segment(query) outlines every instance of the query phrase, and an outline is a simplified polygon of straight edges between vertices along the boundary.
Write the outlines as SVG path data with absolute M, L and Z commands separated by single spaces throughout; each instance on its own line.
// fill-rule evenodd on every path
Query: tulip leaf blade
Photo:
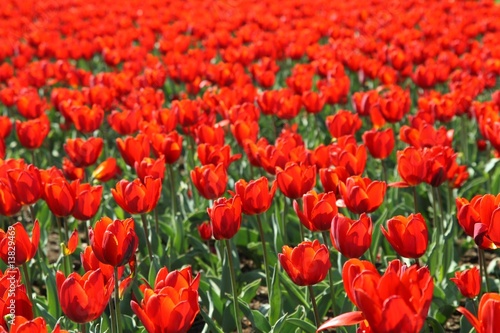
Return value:
M 200 309 L 200 313 L 205 321 L 206 324 L 211 332 L 218 333 L 222 333 L 223 331 L 219 328 L 208 314 L 202 309 Z
M 431 317 L 427 317 L 426 319 L 428 326 L 429 324 L 432 328 L 433 333 L 445 333 L 443 326 L 435 319 Z
M 249 305 L 238 298 L 239 307 L 248 320 L 252 323 L 252 328 L 260 332 L 265 333 L 269 333 L 271 329 L 271 326 L 268 321 L 262 313 L 256 310 L 250 309 Z
M 293 284 L 293 283 L 283 272 L 279 272 L 280 278 L 282 282 L 282 283 L 289 295 L 293 297 L 295 302 L 297 302 L 305 306 L 309 306 L 303 295 L 297 288 L 297 286 Z
M 268 288 L 270 305 L 269 318 L 270 324 L 273 325 L 279 320 L 281 313 L 281 304 L 282 304 L 280 288 L 280 282 L 279 269 L 278 264 L 275 264 L 273 271 L 273 274 L 271 280 L 271 288 Z
M 260 286 L 261 279 L 257 279 L 247 284 L 243 287 L 239 297 L 240 300 L 246 303 L 250 303 L 252 299 L 256 296 L 257 292 L 257 291 Z
M 40 261 L 40 265 L 45 275 L 44 279 L 46 283 L 48 309 L 48 313 L 55 318 L 59 318 L 61 315 L 61 310 L 59 306 L 58 307 L 59 302 L 57 290 L 55 282 L 56 280 L 55 275 L 53 271 L 49 269 L 45 262 Z
M 296 327 L 300 328 L 306 332 L 309 333 L 314 333 L 316 332 L 316 328 L 315 326 L 304 319 L 290 318 L 287 321 L 287 322 Z

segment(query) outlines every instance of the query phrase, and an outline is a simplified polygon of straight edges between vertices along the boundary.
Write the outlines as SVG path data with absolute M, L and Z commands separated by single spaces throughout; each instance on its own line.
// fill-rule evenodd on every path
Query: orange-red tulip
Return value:
M 128 136 L 125 140 L 118 138 L 116 140 L 117 146 L 120 153 L 127 165 L 133 167 L 136 162 L 141 162 L 144 157 L 149 157 L 150 151 L 150 146 L 148 138 L 143 134 L 139 134 L 135 137 Z
M 90 133 L 98 129 L 101 125 L 104 119 L 104 111 L 99 105 L 94 105 L 90 108 L 84 105 L 85 106 L 77 106 L 73 107 L 70 114 L 72 122 L 73 122 L 77 130 L 83 133 Z
M 304 241 L 294 248 L 290 248 L 289 246 L 283 246 L 282 253 L 278 254 L 279 262 L 290 278 L 296 285 L 303 286 L 313 285 L 324 280 L 331 266 L 328 249 L 325 244 L 320 244 L 318 240 L 311 241 Z
M 387 158 L 392 152 L 393 148 L 394 150 L 395 142 L 394 133 L 391 127 L 383 131 L 371 130 L 363 133 L 363 141 L 367 148 L 369 152 L 374 158 L 383 159 Z
M 25 286 L 21 283 L 19 271 L 15 270 L 11 270 L 7 269 L 0 280 L 1 285 L 0 289 L 2 297 L 0 297 L 0 333 L 3 329 L 7 329 L 7 324 L 5 318 L 8 315 L 12 315 L 12 308 L 14 308 L 15 314 L 15 321 L 19 318 L 25 317 L 30 320 L 33 319 L 33 306 L 26 292 Z
M 13 318 L 13 322 L 8 331 L 2 326 L 0 326 L 0 333 L 47 333 L 47 324 L 42 317 L 38 317 L 30 320 L 21 315 L 16 314 L 15 318 Z M 58 322 L 51 333 L 68 333 L 68 331 L 59 329 L 61 328 Z
M 370 248 L 372 240 L 373 223 L 370 217 L 363 213 L 358 220 L 353 220 L 341 214 L 334 216 L 331 223 L 330 236 L 334 247 L 347 258 L 359 258 Z
M 134 220 L 130 218 L 123 220 L 113 220 L 107 217 L 103 217 L 98 221 L 97 221 L 94 227 L 89 230 L 90 246 L 92 246 L 93 251 L 98 260 L 104 263 L 115 267 L 122 266 L 129 262 L 130 259 L 137 249 L 138 245 L 138 238 L 134 226 Z
M 201 195 L 205 198 L 211 200 L 215 199 L 219 197 L 225 192 L 227 184 L 228 179 L 226 171 L 222 163 L 215 166 L 213 164 L 205 165 L 201 167 L 195 167 L 195 169 L 191 171 L 191 179 L 193 183 Z
M 235 184 L 235 193 L 241 197 L 242 201 L 242 210 L 244 214 L 251 215 L 260 214 L 268 210 L 272 203 L 277 186 L 276 180 L 273 182 L 270 190 L 268 184 L 269 182 L 267 177 L 262 177 L 256 180 L 252 180 L 248 183 L 242 179 L 238 180 Z
M 94 270 L 100 269 L 104 276 L 106 281 L 114 277 L 114 267 L 110 265 L 104 263 L 98 260 L 91 246 L 87 246 L 84 250 L 80 255 L 81 260 L 83 268 L 85 272 L 92 271 L 96 271 Z M 118 267 L 118 276 L 121 277 L 124 271 L 125 266 Z
M 182 152 L 182 146 L 183 138 L 178 132 L 174 131 L 168 134 L 158 133 L 152 135 L 151 140 L 153 150 L 156 156 L 165 156 L 165 162 L 168 164 L 172 164 L 176 162 L 179 158 Z
M 30 149 L 36 149 L 40 147 L 47 136 L 50 130 L 50 121 L 45 113 L 38 118 L 22 122 L 17 119 L 15 128 L 20 144 L 24 147 Z
M 458 271 L 455 273 L 455 277 L 449 279 L 454 282 L 463 296 L 469 298 L 475 298 L 480 293 L 481 287 L 481 279 L 479 269 L 475 267 L 462 271 Z
M 470 311 L 463 307 L 458 307 L 457 310 L 463 314 L 476 330 L 477 333 L 496 333 L 498 330 L 498 319 L 500 315 L 500 294 L 494 293 L 485 293 L 481 298 L 478 313 L 476 318 Z
M 94 320 L 101 316 L 105 309 L 111 297 L 114 287 L 114 278 L 112 277 L 106 281 L 104 275 L 99 268 L 96 270 L 87 272 L 82 276 L 75 272 L 72 273 L 66 278 L 60 270 L 56 274 L 56 282 L 58 293 L 59 303 L 64 314 L 71 320 L 77 323 L 86 323 Z
M 22 169 L 18 168 L 11 169 L 7 171 L 8 178 L 11 190 L 18 203 L 22 205 L 30 205 L 36 203 L 41 198 L 43 190 L 42 186 L 41 177 L 38 169 L 31 164 Z
M 64 178 L 60 177 L 55 177 L 57 178 L 52 178 L 47 181 L 44 186 L 44 195 L 43 197 L 52 213 L 59 217 L 63 217 L 67 216 L 71 214 L 74 208 L 75 202 L 75 186 L 70 185 Z
M 426 252 L 428 243 L 428 230 L 427 225 L 423 217 L 420 213 L 415 214 L 411 214 L 407 217 L 401 216 L 397 216 L 392 218 L 387 221 L 387 231 L 382 225 L 380 229 L 393 248 L 397 253 L 403 257 L 410 258 L 419 258 Z
M 121 170 L 117 164 L 116 158 L 110 157 L 96 167 L 97 168 L 93 171 L 92 176 L 94 178 L 102 182 L 106 182 L 114 178 L 115 178 L 121 174 Z
M 112 194 L 115 200 L 121 208 L 122 207 L 127 212 L 131 214 L 143 214 L 152 211 L 156 206 L 159 200 L 161 193 L 161 188 L 162 186 L 161 179 L 154 179 L 150 176 L 146 176 L 144 184 L 138 178 L 131 182 L 125 180 L 121 180 L 117 183 L 115 188 L 111 189 Z
M 75 181 L 72 185 L 75 191 L 75 204 L 72 213 L 73 217 L 80 220 L 88 220 L 92 218 L 97 212 L 100 206 L 103 191 L 103 187 L 99 185 L 97 186 L 92 186 L 88 183 L 80 183 L 79 181 Z
M 376 210 L 383 203 L 387 185 L 385 182 L 379 181 L 373 181 L 368 178 L 364 178 L 357 176 L 348 177 L 345 183 L 341 182 L 339 185 L 339 191 L 347 208 L 351 211 L 358 214 L 365 213 L 370 213 Z
M 427 173 L 426 168 L 425 160 L 423 158 L 421 150 L 413 147 L 409 147 L 397 152 L 397 166 L 398 172 L 404 182 L 402 183 L 397 183 L 398 186 L 414 186 L 419 184 L 424 181 Z
M 242 217 L 242 204 L 241 197 L 236 194 L 232 199 L 220 198 L 215 200 L 212 207 L 207 208 L 207 211 L 210 218 L 212 229 L 213 237 L 218 240 L 232 238 L 238 231 L 240 229 Z
M 307 166 L 303 164 L 299 164 L 292 162 L 286 164 L 285 168 L 276 167 L 276 181 L 281 192 L 287 197 L 291 199 L 297 199 L 313 188 L 316 182 L 316 166 Z
M 104 143 L 102 138 L 91 137 L 87 141 L 81 138 L 71 139 L 67 139 L 65 144 L 64 149 L 72 163 L 77 167 L 87 167 L 92 165 L 96 162 L 102 151 Z
M 236 154 L 231 156 L 231 149 L 229 145 L 222 146 L 218 145 L 213 145 L 202 143 L 197 147 L 198 158 L 202 165 L 212 164 L 215 165 L 222 163 L 226 169 L 228 168 L 231 163 L 241 158 L 241 154 Z
M 303 207 L 303 211 L 300 210 L 299 203 L 294 199 L 293 206 L 295 211 L 301 223 L 308 229 L 312 231 L 328 231 L 331 227 L 332 219 L 339 213 L 336 204 L 336 198 L 334 192 L 322 193 L 318 194 L 313 190 L 312 190 L 303 195 L 302 199 Z
M 342 136 L 355 134 L 355 132 L 361 128 L 362 123 L 357 114 L 354 114 L 349 111 L 345 110 L 339 110 L 335 115 L 331 115 L 326 118 L 326 125 L 331 135 L 335 138 L 339 138 Z
M 165 159 L 163 154 L 160 158 L 154 159 L 149 157 L 145 157 L 141 162 L 135 162 L 134 167 L 139 178 L 143 183 L 146 176 L 150 176 L 155 179 L 159 178 L 163 181 L 165 174 Z
M 85 177 L 85 170 L 84 168 L 76 167 L 71 160 L 65 157 L 63 157 L 62 168 L 62 172 L 64 176 L 65 177 L 69 180 L 79 180 L 83 181 Z
M 341 167 L 334 167 L 332 168 L 323 168 L 319 170 L 320 180 L 325 191 L 326 192 L 333 192 L 337 196 L 340 194 L 338 188 L 339 182 L 345 182 L 349 176 L 345 168 Z
M 23 265 L 32 259 L 35 255 L 39 245 L 40 237 L 40 228 L 38 220 L 34 221 L 31 240 L 21 222 L 17 222 L 7 228 L 7 230 L 0 229 L 0 256 L 5 263 L 8 264 L 11 257 L 15 257 L 14 264 L 17 266 Z

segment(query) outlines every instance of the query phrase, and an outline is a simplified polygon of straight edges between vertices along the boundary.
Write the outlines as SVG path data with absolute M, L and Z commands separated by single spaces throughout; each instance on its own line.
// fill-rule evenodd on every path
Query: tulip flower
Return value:
M 16 315 L 13 323 L 8 331 L 2 326 L 0 326 L 0 333 L 47 333 L 47 325 L 45 321 L 42 317 L 38 317 L 34 319 L 30 320 L 20 315 Z M 68 331 L 59 329 L 61 328 L 58 322 L 51 333 L 68 333 Z
M 449 279 L 454 282 L 463 296 L 469 298 L 474 298 L 479 295 L 481 288 L 481 278 L 479 270 L 476 266 L 471 268 L 463 271 L 459 271 L 455 273 L 455 277 Z
M 75 272 L 70 274 L 67 278 L 60 270 L 56 274 L 56 281 L 59 303 L 64 314 L 71 320 L 77 323 L 86 323 L 94 320 L 101 316 L 105 309 L 109 301 L 113 291 L 114 285 L 114 280 L 111 276 L 106 282 L 104 274 L 98 269 L 94 271 L 88 271 L 82 276 Z
M 93 170 L 92 177 L 102 182 L 106 182 L 120 175 L 121 174 L 121 170 L 118 166 L 115 158 L 111 157 L 102 162 L 94 171 Z
M 68 158 L 64 157 L 63 156 L 62 168 L 62 172 L 64 176 L 65 177 L 69 180 L 78 180 L 83 181 L 85 177 L 85 169 L 83 168 L 76 167 Z
M 86 140 L 80 138 L 72 139 L 67 139 L 64 148 L 65 151 L 72 163 L 77 167 L 87 167 L 92 165 L 96 162 L 102 151 L 104 143 L 102 138 L 92 137 Z
M 147 331 L 151 333 L 156 332 L 167 332 L 186 333 L 192 325 L 196 316 L 199 311 L 198 296 L 199 274 L 193 280 L 190 268 L 179 271 L 168 272 L 165 268 L 161 268 L 157 275 L 154 290 L 148 284 L 141 286 L 144 296 L 140 304 L 133 300 L 130 303 L 132 310 L 143 324 Z
M 261 177 L 261 178 L 247 182 L 242 179 L 238 180 L 235 184 L 235 193 L 241 197 L 242 203 L 242 210 L 244 214 L 251 215 L 260 214 L 268 210 L 271 205 L 277 186 L 277 184 L 274 180 L 269 190 L 268 182 L 269 182 L 267 177 Z
M 183 137 L 175 131 L 168 134 L 156 133 L 151 136 L 151 145 L 156 156 L 159 157 L 163 155 L 167 164 L 172 164 L 176 162 L 179 158 L 182 152 L 182 147 Z
M 72 108 L 70 115 L 72 121 L 78 131 L 84 133 L 90 133 L 98 129 L 101 125 L 104 119 L 104 110 L 99 106 L 94 104 L 91 108 L 87 106 L 76 106 Z
M 92 186 L 87 183 L 80 184 L 79 180 L 75 182 L 72 186 L 75 191 L 75 202 L 74 207 L 72 213 L 73 217 L 80 220 L 88 220 L 92 218 L 97 212 L 100 206 L 102 197 L 103 187 L 99 185 L 97 186 Z
M 201 124 L 195 129 L 195 133 L 196 143 L 199 145 L 203 143 L 207 144 L 211 146 L 217 146 L 215 145 L 223 146 L 225 141 L 224 135 L 225 137 L 224 127 L 217 124 L 213 126 L 205 124 Z
M 78 245 L 79 238 L 78 231 L 75 229 L 72 233 L 69 239 L 67 244 L 63 243 L 61 243 L 62 251 L 64 255 L 64 256 L 68 256 L 74 253 L 75 252 Z
M 231 149 L 229 145 L 221 146 L 217 145 L 213 146 L 208 144 L 202 144 L 197 147 L 198 158 L 202 165 L 212 164 L 217 165 L 221 162 L 223 164 L 225 169 L 228 169 L 229 165 L 240 158 L 241 158 L 241 154 L 236 154 L 231 156 Z
M 394 149 L 395 143 L 394 133 L 392 128 L 389 128 L 383 131 L 372 130 L 364 132 L 362 137 L 363 141 L 372 157 L 379 159 L 385 159 L 391 154 L 393 149 Z
M 295 200 L 293 204 L 294 209 L 301 223 L 308 229 L 312 231 L 328 231 L 331 227 L 332 220 L 338 213 L 335 195 L 333 192 L 323 193 L 318 194 L 313 190 L 312 190 L 303 195 L 302 199 L 303 207 L 303 211 L 301 210 L 297 201 Z
M 114 267 L 110 265 L 104 263 L 98 260 L 91 246 L 87 246 L 84 250 L 80 255 L 81 260 L 83 268 L 85 272 L 92 271 L 96 271 L 94 270 L 100 269 L 105 278 L 105 281 L 107 281 L 114 276 Z M 125 266 L 118 266 L 119 278 L 123 273 Z
M 338 186 L 340 182 L 345 182 L 349 176 L 349 175 L 345 169 L 341 167 L 337 167 L 333 168 L 323 168 L 319 170 L 319 174 L 321 183 L 326 193 L 327 192 L 333 192 L 336 196 L 340 195 L 338 190 Z
M 106 264 L 116 267 L 125 265 L 130 259 L 137 249 L 139 240 L 135 231 L 133 219 L 129 218 L 124 220 L 116 220 L 112 221 L 109 217 L 103 217 L 98 221 L 96 222 L 95 227 L 89 230 L 90 245 L 91 245 L 94 253 L 98 260 Z
M 220 198 L 215 200 L 212 207 L 207 208 L 208 216 L 209 214 L 212 227 L 213 237 L 218 240 L 225 239 L 230 239 L 237 233 L 240 228 L 242 216 L 242 203 L 240 195 L 235 195 L 232 199 Z
M 35 255 L 39 245 L 40 235 L 40 228 L 38 220 L 35 220 L 33 224 L 32 237 L 30 239 L 24 227 L 20 221 L 7 228 L 7 232 L 0 228 L 0 256 L 5 263 L 8 264 L 11 257 L 15 257 L 14 264 L 17 266 L 23 265 L 32 259 Z M 15 256 L 10 255 L 13 251 Z
M 345 288 L 349 297 L 359 310 L 354 312 L 346 313 L 331 319 L 318 328 L 318 332 L 326 329 L 366 322 L 361 325 L 367 328 L 367 323 L 370 331 L 375 333 L 394 332 L 419 332 L 424 324 L 432 301 L 434 284 L 428 268 L 415 265 L 408 267 L 397 260 L 390 262 L 388 268 L 381 277 L 371 264 L 355 259 L 350 259 L 344 266 L 342 275 Z
M 304 241 L 294 248 L 290 248 L 289 246 L 283 246 L 282 251 L 278 256 L 279 262 L 290 278 L 296 285 L 303 286 L 313 285 L 324 280 L 331 266 L 328 249 L 325 244 L 320 244 L 318 240 L 312 241 Z
M 200 236 L 202 240 L 207 241 L 211 239 L 212 237 L 212 229 L 211 225 L 208 221 L 204 221 L 203 223 L 197 226 L 198 231 Z
M 392 184 L 399 187 L 410 186 L 414 186 L 419 184 L 424 181 L 427 173 L 426 168 L 425 162 L 423 158 L 421 150 L 413 147 L 409 147 L 397 152 L 397 169 L 399 174 L 404 181 L 400 183 Z
M 73 210 L 75 203 L 75 186 L 70 185 L 63 177 L 57 177 L 48 180 L 44 186 L 44 198 L 49 208 L 53 214 L 59 217 L 65 217 L 71 214 Z
M 426 252 L 428 243 L 428 230 L 427 225 L 422 215 L 420 213 L 416 214 L 410 214 L 410 217 L 398 216 L 394 217 L 387 221 L 387 230 L 381 225 L 381 230 L 384 235 L 396 252 L 403 257 L 416 259 L 422 256 Z
M 15 128 L 20 144 L 24 147 L 30 149 L 37 149 L 42 145 L 44 140 L 47 136 L 50 130 L 50 122 L 46 114 L 44 112 L 39 118 L 33 119 L 23 122 L 17 120 Z
M 461 306 L 456 310 L 463 314 L 476 330 L 477 333 L 496 333 L 498 330 L 498 316 L 500 313 L 500 294 L 494 293 L 484 293 L 479 303 L 479 308 L 478 313 L 476 318 L 469 310 Z
M 15 304 L 15 317 L 18 318 L 23 317 L 29 320 L 33 319 L 33 306 L 26 291 L 26 287 L 21 282 L 21 275 L 18 268 L 13 269 L 8 269 L 2 274 L 0 271 L 0 333 L 3 329 L 7 329 L 7 324 L 4 317 L 11 314 L 12 304 Z
M 135 137 L 128 136 L 125 140 L 118 138 L 116 139 L 117 147 L 126 164 L 132 167 L 134 166 L 135 162 L 141 162 L 144 157 L 149 157 L 150 151 L 150 146 L 148 138 L 143 134 L 139 134 Z
M 297 199 L 299 198 L 314 187 L 316 180 L 316 166 L 306 166 L 302 164 L 299 164 L 292 162 L 286 164 L 285 170 L 279 167 L 276 167 L 276 180 L 279 188 L 285 196 L 291 199 Z
M 159 200 L 161 193 L 161 179 L 154 179 L 150 176 L 146 176 L 144 184 L 138 178 L 131 182 L 125 180 L 121 180 L 117 183 L 115 188 L 111 189 L 113 197 L 120 207 L 130 214 L 143 214 L 152 211 L 156 206 Z
M 112 111 L 110 115 L 107 118 L 108 123 L 110 124 L 111 128 L 121 135 L 131 135 L 137 131 L 142 120 L 142 113 L 138 110 L 132 110 L 126 109 L 121 112 L 117 111 Z
M 358 214 L 374 212 L 383 203 L 387 186 L 385 182 L 379 181 L 373 181 L 368 178 L 362 178 L 358 176 L 352 176 L 347 179 L 345 183 L 339 183 L 339 191 L 347 208 L 351 211 Z
M 337 138 L 347 135 L 352 135 L 361 128 L 362 123 L 357 114 L 354 114 L 349 111 L 345 110 L 339 110 L 335 115 L 331 115 L 326 117 L 326 125 L 332 137 Z
M 160 178 L 159 179 L 163 180 L 165 176 L 165 160 L 163 154 L 161 157 L 155 160 L 155 159 L 149 157 L 145 157 L 141 162 L 135 162 L 134 167 L 139 178 L 143 183 L 146 176 L 150 176 L 154 179 Z
M 211 200 L 215 199 L 219 197 L 225 192 L 227 184 L 228 179 L 226 171 L 222 163 L 221 163 L 216 166 L 212 164 L 201 166 L 203 167 L 195 167 L 191 172 L 191 179 L 193 183 L 201 195 L 205 198 Z
M 358 220 L 353 220 L 340 214 L 333 217 L 331 224 L 330 234 L 333 246 L 346 257 L 351 258 L 359 258 L 371 247 L 373 225 L 370 217 L 363 212 Z
M 8 170 L 7 172 L 8 178 L 12 192 L 18 203 L 22 205 L 30 205 L 36 203 L 41 198 L 43 190 L 42 186 L 41 177 L 39 171 L 35 166 L 30 164 L 25 168 L 21 169 L 17 168 Z
M 12 129 L 12 122 L 8 116 L 0 116 L 0 138 L 3 139 L 7 138 L 9 135 Z
M 238 120 L 233 124 L 231 124 L 231 131 L 239 146 L 244 147 L 247 141 L 256 142 L 259 131 L 259 125 L 257 121 L 242 120 Z

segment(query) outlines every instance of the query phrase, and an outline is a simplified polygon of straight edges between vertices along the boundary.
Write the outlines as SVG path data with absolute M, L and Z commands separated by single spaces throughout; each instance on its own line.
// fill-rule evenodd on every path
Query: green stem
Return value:
M 31 217 L 31 221 L 33 224 L 36 218 L 36 215 L 34 207 L 34 203 L 33 205 L 29 205 L 29 209 Z
M 415 215 L 418 211 L 417 196 L 417 191 L 416 186 L 413 186 L 413 195 L 414 205 L 414 209 Z
M 154 210 L 154 211 L 153 215 L 154 213 L 155 227 L 155 231 L 158 236 L 159 234 L 159 220 L 158 216 L 157 205 Z
M 328 273 L 330 288 L 330 295 L 332 303 L 331 306 L 332 316 L 335 317 L 335 293 L 333 275 L 333 270 L 331 266 Z M 328 232 L 323 230 L 322 234 L 325 245 L 329 246 L 328 245 Z
M 386 183 L 388 181 L 387 172 L 387 170 L 383 159 L 380 159 L 381 164 L 382 168 L 383 179 Z
M 34 309 L 36 308 L 33 301 L 32 289 L 31 282 L 29 274 L 29 269 L 28 271 L 27 263 L 23 263 L 22 266 L 24 281 L 29 299 Z
M 175 234 L 177 235 L 173 241 L 175 249 L 180 253 L 184 253 L 184 230 L 183 225 L 181 219 L 177 219 L 177 208 L 175 182 L 175 175 L 173 169 L 173 167 L 170 163 L 167 167 L 169 178 L 170 192 L 171 202 L 171 212 L 172 224 L 174 228 Z
M 265 239 L 265 235 L 263 229 L 260 214 L 257 214 L 257 220 L 259 232 L 263 249 L 263 254 L 265 270 L 266 278 L 266 286 L 269 288 L 267 289 L 271 288 L 270 279 L 269 268 L 267 250 Z
M 287 198 L 288 197 L 284 196 L 284 201 L 282 213 L 281 225 L 283 237 L 283 243 L 286 244 L 287 244 L 287 238 L 285 224 L 287 209 Z
M 233 302 L 235 315 L 235 319 L 238 333 L 242 333 L 241 321 L 239 317 L 238 304 L 238 297 L 236 281 L 232 255 L 231 250 L 230 242 L 227 238 L 225 241 L 226 248 L 226 252 L 228 259 L 230 273 L 232 289 L 233 297 Z
M 312 304 L 315 318 L 316 327 L 319 327 L 320 323 L 320 320 L 317 306 L 313 289 L 314 288 L 310 285 L 308 285 L 308 289 L 309 291 Z
M 145 235 L 147 248 L 150 261 L 151 265 L 153 262 L 153 253 L 151 247 L 151 245 L 149 239 L 149 231 L 147 218 L 146 214 L 141 214 L 141 217 L 144 231 Z
M 111 301 L 108 303 L 111 317 L 111 331 L 112 333 L 116 333 L 116 326 L 117 328 L 116 322 L 117 324 L 116 313 L 114 307 L 114 303 L 115 302 Z
M 31 149 L 31 153 L 32 165 L 35 166 L 36 166 L 36 161 L 35 150 L 33 149 Z
M 464 160 L 467 161 L 468 161 L 468 151 L 467 134 L 468 128 L 467 130 L 468 121 L 465 115 L 462 115 L 461 118 L 461 147 L 464 154 Z
M 433 202 L 434 216 L 434 220 L 438 225 L 438 229 L 440 233 L 440 237 L 444 237 L 444 223 L 441 215 L 439 219 L 438 220 L 437 208 L 438 204 L 440 206 L 439 203 L 440 199 L 439 200 L 439 195 L 438 188 L 436 187 L 432 187 L 431 189 L 433 192 Z M 440 207 L 441 212 L 442 214 L 442 207 Z
M 81 324 L 80 325 L 80 329 L 81 333 L 86 333 L 86 325 L 87 324 L 83 323 Z
M 114 303 L 116 314 L 116 316 L 117 332 L 121 333 L 122 331 L 122 325 L 120 309 L 119 288 L 119 282 L 118 267 L 114 267 L 115 283 L 115 288 L 114 292 L 115 292 L 114 298 L 115 304 Z
M 481 274 L 483 278 L 484 276 L 485 282 L 486 291 L 488 294 L 490 290 L 489 279 L 488 281 L 487 271 L 484 253 L 484 250 L 478 247 L 478 253 L 480 268 Z

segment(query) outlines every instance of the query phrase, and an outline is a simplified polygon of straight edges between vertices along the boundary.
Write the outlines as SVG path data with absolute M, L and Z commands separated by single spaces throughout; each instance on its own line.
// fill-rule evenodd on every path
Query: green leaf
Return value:
M 215 323 L 206 312 L 201 309 L 200 312 L 200 313 L 204 319 L 206 324 L 211 332 L 217 333 L 221 333 L 223 332 Z
M 444 329 L 440 323 L 435 319 L 431 317 L 427 317 L 426 321 L 432 328 L 432 332 L 435 333 L 445 333 Z
M 290 318 L 286 321 L 291 324 L 293 324 L 292 325 L 300 328 L 306 332 L 309 333 L 315 333 L 317 328 L 312 324 L 304 320 L 294 318 Z
M 256 296 L 257 291 L 260 285 L 261 280 L 259 279 L 248 284 L 243 287 L 239 297 L 240 300 L 246 303 L 250 303 L 252 299 Z
M 242 300 L 238 300 L 239 306 L 243 313 L 252 324 L 252 328 L 260 332 L 267 333 L 271 330 L 271 326 L 263 314 L 256 310 L 252 310 L 247 303 L 242 302 Z
M 277 263 L 274 267 L 273 273 L 271 281 L 271 288 L 268 288 L 269 292 L 269 299 L 270 305 L 269 320 L 271 325 L 273 325 L 279 320 L 281 313 L 281 305 L 282 303 L 280 285 L 280 281 L 279 268 Z
M 40 266 L 44 274 L 44 280 L 46 284 L 47 300 L 47 307 L 48 313 L 53 317 L 58 319 L 61 315 L 61 310 L 58 305 L 59 303 L 56 285 L 55 281 L 55 274 L 53 270 L 49 269 L 45 262 L 40 261 Z

